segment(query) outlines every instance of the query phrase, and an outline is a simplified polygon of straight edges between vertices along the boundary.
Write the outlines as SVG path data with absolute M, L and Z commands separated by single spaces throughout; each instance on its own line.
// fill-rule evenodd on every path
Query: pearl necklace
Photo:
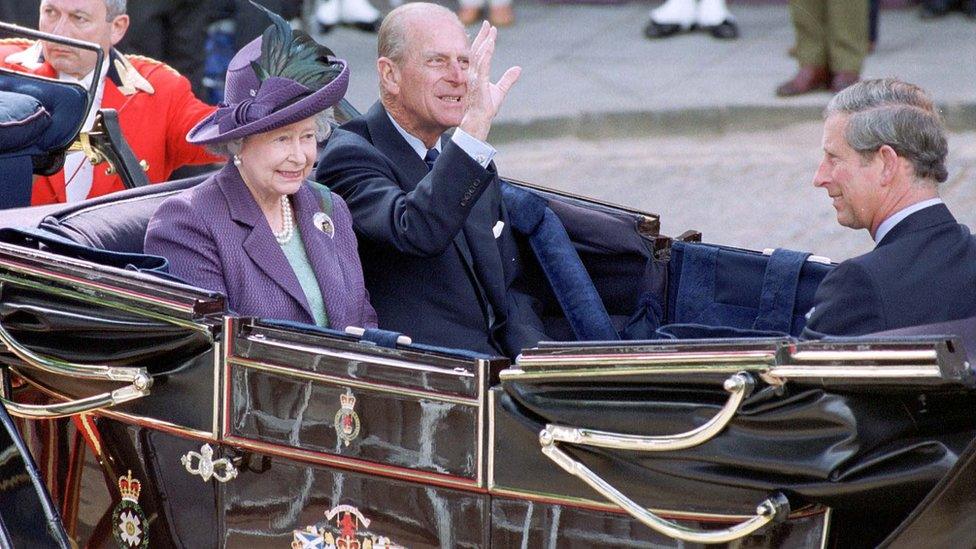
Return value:
M 283 246 L 289 243 L 293 236 L 294 232 L 292 209 L 287 195 L 282 195 L 280 199 L 282 218 L 282 230 L 279 232 L 272 230 L 274 236 L 279 245 Z

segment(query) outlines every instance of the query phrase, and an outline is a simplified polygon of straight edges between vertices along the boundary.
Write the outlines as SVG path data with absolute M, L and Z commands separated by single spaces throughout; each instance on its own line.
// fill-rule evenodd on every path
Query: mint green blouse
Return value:
M 294 227 L 294 237 L 281 247 L 288 261 L 296 275 L 305 295 L 313 315 L 316 325 L 323 327 L 328 327 L 329 323 L 324 301 L 321 291 L 306 252 L 299 228 L 296 223 Z

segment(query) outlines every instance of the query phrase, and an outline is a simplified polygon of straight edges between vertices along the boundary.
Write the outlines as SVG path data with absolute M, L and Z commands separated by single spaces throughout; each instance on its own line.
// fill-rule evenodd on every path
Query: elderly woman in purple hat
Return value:
M 368 300 L 349 211 L 345 203 L 326 188 L 307 180 L 316 158 L 316 144 L 331 133 L 326 111 L 341 99 L 348 85 L 348 66 L 301 31 L 293 31 L 283 19 L 268 11 L 275 24 L 234 55 L 226 75 L 225 104 L 188 133 L 188 142 L 208 145 L 233 160 L 201 184 L 163 202 L 148 224 L 145 252 L 168 258 L 172 273 L 197 286 L 225 293 L 230 309 L 237 314 L 312 323 L 341 330 L 348 326 L 376 327 L 376 314 Z

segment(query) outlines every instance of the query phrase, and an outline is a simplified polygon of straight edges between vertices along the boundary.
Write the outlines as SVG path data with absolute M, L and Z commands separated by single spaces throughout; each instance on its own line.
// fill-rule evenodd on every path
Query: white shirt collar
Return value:
M 911 205 L 897 212 L 886 219 L 879 225 L 875 235 L 875 240 L 876 244 L 880 243 L 888 233 L 893 228 L 899 223 L 910 215 L 928 207 L 943 203 L 940 198 L 932 198 Z
M 428 149 L 423 141 L 409 133 L 397 123 L 395 119 L 387 112 L 386 114 L 396 129 L 407 142 L 415 151 L 421 159 L 427 158 L 426 157 Z M 433 147 L 440 153 L 441 151 L 441 145 L 439 138 Z
M 109 67 L 109 63 L 104 63 L 102 67 L 102 76 L 98 83 L 94 100 L 83 127 L 83 131 L 89 131 L 93 126 L 96 114 L 101 106 L 104 90 L 104 80 L 108 72 Z M 76 83 L 87 89 L 90 89 L 94 73 L 94 69 L 80 79 L 67 74 L 58 73 L 58 79 L 62 81 Z
M 80 79 L 67 74 L 58 73 L 58 80 L 79 84 L 87 89 L 90 88 L 93 79 L 94 69 Z M 110 61 L 107 57 L 105 62 L 103 63 L 101 69 L 101 77 L 103 80 L 109 71 Z

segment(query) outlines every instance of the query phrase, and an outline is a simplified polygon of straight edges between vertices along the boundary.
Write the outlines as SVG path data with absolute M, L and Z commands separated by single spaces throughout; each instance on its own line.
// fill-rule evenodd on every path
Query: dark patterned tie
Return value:
M 436 148 L 432 148 L 428 150 L 424 159 L 429 171 L 433 169 L 434 164 L 440 153 Z

